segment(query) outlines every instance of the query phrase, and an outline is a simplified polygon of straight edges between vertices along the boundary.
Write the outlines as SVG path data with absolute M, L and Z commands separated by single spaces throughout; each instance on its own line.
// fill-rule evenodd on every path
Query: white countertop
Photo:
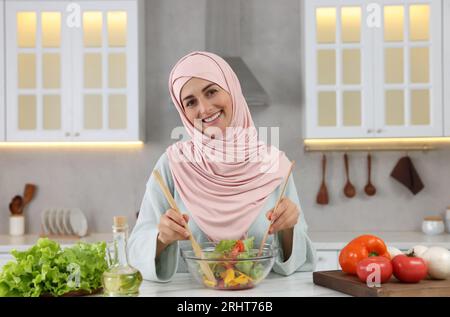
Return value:
M 319 286 L 314 284 L 312 278 L 312 272 L 300 272 L 287 276 L 282 276 L 275 273 L 270 273 L 267 278 L 258 285 L 252 289 L 235 291 L 218 290 L 208 289 L 197 283 L 189 273 L 178 273 L 174 276 L 173 280 L 167 283 L 159 283 L 147 281 L 143 281 L 140 290 L 139 296 L 144 297 L 242 297 L 315 297 L 324 296 L 326 297 L 349 296 L 343 293 Z
M 427 246 L 441 246 L 450 249 L 450 234 L 446 233 L 441 235 L 431 236 L 426 235 L 420 232 L 369 232 L 379 237 L 385 241 L 389 246 L 393 246 L 405 250 L 410 248 L 415 245 L 420 244 Z M 354 238 L 360 235 L 369 233 L 367 232 L 328 232 L 310 231 L 308 234 L 312 241 L 316 250 L 340 250 L 349 242 Z M 39 236 L 37 235 L 27 235 L 16 237 L 5 235 L 0 235 L 0 253 L 8 253 L 13 248 L 20 250 L 26 249 L 35 244 Z M 103 241 L 112 241 L 112 233 L 95 233 L 79 239 L 69 238 L 52 238 L 62 245 L 67 245 L 72 244 L 78 241 L 92 242 Z

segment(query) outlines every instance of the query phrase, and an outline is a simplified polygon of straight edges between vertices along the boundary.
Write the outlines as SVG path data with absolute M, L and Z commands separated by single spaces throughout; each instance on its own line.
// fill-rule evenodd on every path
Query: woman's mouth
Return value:
M 222 113 L 222 109 L 214 114 L 206 118 L 202 119 L 202 122 L 206 125 L 208 126 L 216 124 L 220 119 Z

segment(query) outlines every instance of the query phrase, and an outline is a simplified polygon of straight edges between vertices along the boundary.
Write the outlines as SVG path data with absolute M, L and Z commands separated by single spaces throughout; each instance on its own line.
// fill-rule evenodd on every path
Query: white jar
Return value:
M 14 215 L 9 217 L 9 234 L 12 236 L 20 236 L 24 235 L 25 229 L 25 219 L 23 215 Z
M 422 232 L 428 235 L 436 235 L 444 233 L 445 229 L 445 227 L 444 223 L 442 219 L 437 217 L 428 217 L 424 219 L 422 223 Z

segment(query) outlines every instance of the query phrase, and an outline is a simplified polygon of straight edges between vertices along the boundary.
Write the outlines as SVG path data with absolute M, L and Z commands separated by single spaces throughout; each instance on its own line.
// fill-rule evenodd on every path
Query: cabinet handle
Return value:
M 384 130 L 380 129 L 376 129 L 378 130 L 375 132 L 380 133 Z
M 367 133 L 371 134 L 369 133 L 373 133 L 373 130 L 372 129 L 368 129 L 367 132 Z
M 75 135 L 77 137 L 81 134 L 78 132 L 76 132 Z
M 69 131 L 68 133 L 67 131 L 65 134 L 66 137 L 69 137 L 70 135 Z

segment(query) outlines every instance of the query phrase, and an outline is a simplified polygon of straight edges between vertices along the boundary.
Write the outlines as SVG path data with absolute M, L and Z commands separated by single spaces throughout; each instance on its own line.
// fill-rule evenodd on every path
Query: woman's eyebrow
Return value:
M 209 84 L 202 89 L 202 93 L 203 92 L 212 86 L 216 84 L 212 83 L 210 84 Z M 186 96 L 185 99 L 184 97 L 182 101 L 186 100 L 187 99 L 193 98 L 195 96 L 191 95 Z

